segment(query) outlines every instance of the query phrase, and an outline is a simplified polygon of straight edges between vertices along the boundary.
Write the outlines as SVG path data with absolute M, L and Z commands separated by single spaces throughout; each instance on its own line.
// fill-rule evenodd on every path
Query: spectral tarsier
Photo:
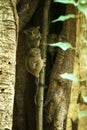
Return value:
M 44 65 L 43 61 L 45 60 L 41 59 L 40 43 L 41 38 L 40 31 L 39 32 L 40 27 L 38 26 L 36 27 L 31 27 L 23 32 L 26 34 L 27 42 L 27 44 L 29 48 L 29 52 L 27 57 L 26 58 L 25 62 L 25 66 L 28 72 L 35 76 L 35 77 L 39 77 L 39 74 L 41 70 L 44 66 Z
M 27 71 L 36 77 L 39 78 L 39 74 L 44 65 L 43 60 L 42 58 L 41 60 L 41 53 L 39 48 L 32 48 L 32 50 L 31 48 L 28 54 L 28 55 L 25 60 L 25 64 Z
M 26 34 L 26 39 L 27 37 L 26 41 L 27 39 L 27 44 L 29 48 L 29 49 L 34 48 L 39 48 L 40 46 L 41 35 L 39 29 L 40 31 L 40 27 L 39 26 L 35 27 L 31 27 L 23 32 Z
M 41 38 L 40 31 L 39 32 L 40 27 L 33 27 L 29 28 L 30 29 L 24 31 L 25 35 L 26 33 L 27 40 L 26 38 L 27 42 L 27 43 L 29 50 L 28 54 L 25 60 L 25 66 L 28 72 L 32 74 L 32 75 L 36 77 L 36 81 L 35 79 L 37 87 L 37 88 L 34 100 L 36 105 L 37 103 L 37 96 L 38 92 L 39 78 L 40 71 L 41 71 L 44 66 L 45 68 L 45 61 L 47 60 L 42 59 L 41 56 L 40 44 L 41 40 L 40 42 Z

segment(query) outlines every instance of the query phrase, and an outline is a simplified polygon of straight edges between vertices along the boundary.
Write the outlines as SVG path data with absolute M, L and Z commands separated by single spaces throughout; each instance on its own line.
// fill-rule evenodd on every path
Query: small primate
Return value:
M 40 32 L 40 27 L 38 26 L 36 27 L 30 27 L 30 28 L 25 30 L 24 32 L 26 35 L 27 44 L 29 48 L 29 49 L 34 48 L 39 48 L 40 46 L 41 35 Z
M 39 76 L 39 74 L 44 65 L 43 59 L 41 59 L 41 53 L 39 48 L 32 48 L 29 52 L 25 60 L 25 66 L 28 72 L 32 74 L 34 76 L 38 78 Z

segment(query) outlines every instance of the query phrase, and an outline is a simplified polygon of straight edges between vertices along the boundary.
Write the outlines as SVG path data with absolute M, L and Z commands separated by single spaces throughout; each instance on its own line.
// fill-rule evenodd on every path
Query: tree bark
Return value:
M 74 83 L 74 81 L 72 84 L 71 95 L 69 109 L 68 113 L 66 126 L 66 130 L 75 130 L 73 129 L 78 130 L 76 129 L 81 130 L 86 130 L 87 128 L 87 122 L 86 124 L 87 119 L 87 115 L 83 115 L 85 116 L 79 118 L 79 113 L 87 112 L 87 104 L 84 102 L 83 97 L 86 96 L 87 96 L 87 68 L 86 70 L 87 64 L 87 59 L 86 61 L 87 53 L 87 47 L 85 42 L 86 42 L 87 31 L 86 26 L 87 21 L 84 15 L 78 12 L 77 13 L 78 17 L 79 15 L 82 16 L 78 18 L 76 22 L 77 22 L 76 25 L 76 49 L 75 56 L 74 71 L 75 75 L 77 75 L 79 79 L 78 83 Z
M 18 9 L 19 23 L 19 30 L 21 31 L 30 20 L 34 13 L 37 8 L 38 4 L 40 0 L 31 0 L 33 1 L 25 0 L 21 0 L 18 5 Z
M 70 96 L 70 93 L 71 81 L 63 79 L 60 76 L 60 74 L 67 72 L 68 73 L 72 73 L 73 71 L 73 65 L 74 55 L 74 51 L 70 49 L 66 51 L 64 51 L 58 48 L 57 50 L 57 54 L 55 62 L 53 66 L 53 68 L 50 77 L 50 81 L 45 104 L 45 119 L 48 127 L 46 128 L 49 130 L 64 130 L 65 128 L 65 122 L 67 115 L 68 108 Z M 65 21 L 63 27 L 64 27 L 61 34 L 58 36 L 56 37 L 60 37 L 56 40 L 67 41 L 69 42 L 73 45 L 71 46 L 75 46 L 75 28 L 73 28 L 73 26 L 75 27 L 75 20 L 70 20 L 72 19 Z M 75 13 L 75 8 L 69 5 L 66 10 L 66 14 L 71 13 Z M 72 33 L 70 36 L 71 31 L 72 29 Z
M 12 130 L 13 112 L 14 97 L 15 89 L 15 77 L 16 59 L 16 52 L 17 42 L 18 28 L 16 8 L 16 1 L 6 0 L 0 0 L 0 8 L 1 6 L 0 13 L 0 46 L 0 64 L 1 62 L 0 69 L 0 128 L 1 130 L 5 130 L 7 129 Z

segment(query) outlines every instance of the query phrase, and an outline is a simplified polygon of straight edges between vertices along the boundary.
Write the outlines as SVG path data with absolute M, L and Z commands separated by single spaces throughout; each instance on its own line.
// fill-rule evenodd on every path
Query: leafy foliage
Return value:
M 54 2 L 57 2 L 65 4 L 74 4 L 72 5 L 76 4 L 74 0 L 54 0 Z
M 57 2 L 65 4 L 71 4 L 75 6 L 76 8 L 77 6 L 77 9 L 83 13 L 86 17 L 87 19 L 87 0 L 79 0 L 76 2 L 73 0 L 54 0 L 54 2 Z
M 85 0 L 78 0 L 77 6 L 78 10 L 80 10 L 86 17 L 87 19 L 87 1 Z
M 64 73 L 59 75 L 64 79 L 68 79 L 77 83 L 78 81 L 78 79 L 76 75 L 72 73 Z
M 70 43 L 66 42 L 59 42 L 52 44 L 48 44 L 48 45 L 61 48 L 61 49 L 65 51 L 70 48 L 73 48 Z
M 87 115 L 87 111 L 82 111 L 78 113 L 78 117 L 79 119 L 83 117 L 86 117 Z
M 75 15 L 73 14 L 67 14 L 69 15 L 64 15 L 66 16 L 62 15 L 57 19 L 52 21 L 52 23 L 60 21 L 64 21 L 70 19 L 71 18 L 75 18 Z
M 75 0 L 54 0 L 54 2 L 57 2 L 65 4 L 71 4 L 75 6 L 75 8 L 76 6 L 78 10 L 82 12 L 85 16 L 87 19 L 87 0 L 78 0 L 76 3 Z M 49 44 L 47 45 L 59 47 L 63 50 L 65 51 L 70 48 L 74 49 L 71 45 L 70 43 L 66 42 L 58 42 L 53 44 Z M 77 76 L 72 73 L 64 73 L 60 75 L 63 79 L 68 79 L 75 82 L 78 82 L 78 78 L 76 77 Z M 54 23 L 55 22 L 68 20 L 69 18 L 73 18 L 77 17 L 73 14 L 67 14 L 69 15 L 61 16 L 57 19 L 52 21 Z M 83 97 L 84 102 L 87 102 L 87 97 Z M 85 42 L 86 44 L 87 42 L 82 36 L 82 38 Z

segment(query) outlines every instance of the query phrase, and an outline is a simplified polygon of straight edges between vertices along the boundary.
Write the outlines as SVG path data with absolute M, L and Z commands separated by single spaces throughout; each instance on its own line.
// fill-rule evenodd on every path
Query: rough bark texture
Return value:
M 70 104 L 69 108 L 67 121 L 66 130 L 75 130 L 73 129 L 78 130 L 76 129 L 81 130 L 86 130 L 87 128 L 87 116 L 85 115 L 82 117 L 78 118 L 78 114 L 80 113 L 87 112 L 87 104 L 84 102 L 83 97 L 86 96 L 87 96 L 87 68 L 86 70 L 87 64 L 87 59 L 86 61 L 87 55 L 87 47 L 85 42 L 86 40 L 86 37 L 85 37 L 87 34 L 86 26 L 85 26 L 87 22 L 87 21 L 83 15 L 81 17 L 77 19 L 77 26 L 76 33 L 77 31 L 76 35 L 77 33 L 76 42 L 76 50 L 74 69 L 74 73 L 78 76 L 80 81 L 77 83 L 73 83 L 72 86 L 71 93 Z M 82 39 L 85 39 L 85 41 L 84 40 Z
M 1 62 L 0 67 L 0 129 L 3 130 L 7 130 L 5 129 L 12 130 L 13 112 L 14 94 L 15 78 L 15 74 L 16 56 L 17 38 L 17 24 L 18 24 L 16 20 L 17 18 L 16 7 L 16 3 L 14 0 L 13 2 L 9 0 L 0 0 L 0 8 L 1 6 L 0 13 L 0 64 Z
M 36 80 L 32 75 L 28 73 L 25 67 L 25 59 L 29 51 L 29 49 L 26 42 L 27 42 L 26 36 L 22 30 L 30 20 L 36 9 L 38 4 L 39 0 L 35 1 L 37 0 L 30 1 L 24 0 L 20 0 L 17 6 L 18 13 L 19 17 L 19 29 L 20 31 L 18 44 L 17 53 L 17 60 L 16 77 L 16 90 L 14 108 L 14 121 L 13 130 L 23 130 L 25 129 L 30 130 L 35 129 L 35 124 L 36 120 L 35 113 L 36 108 L 35 104 L 34 99 L 36 87 L 35 79 Z
M 35 80 L 33 76 L 27 72 L 27 71 L 25 67 L 25 59 L 27 55 L 29 50 L 28 51 L 27 45 L 23 40 L 24 36 L 25 36 L 24 34 L 20 34 L 19 45 L 18 43 L 17 54 L 17 67 L 16 72 L 17 70 L 16 75 L 16 93 L 15 97 L 14 114 L 14 123 L 13 130 L 21 130 L 28 129 L 26 130 L 35 129 L 35 107 L 34 98 L 36 86 L 35 84 Z
M 47 81 L 47 84 L 49 84 L 46 101 L 44 105 L 46 126 L 45 129 L 50 130 L 64 130 L 66 122 L 65 122 L 67 115 L 68 107 L 69 103 L 71 82 L 67 80 L 64 80 L 58 75 L 65 72 L 72 72 L 73 70 L 74 56 L 74 51 L 73 51 L 69 49 L 69 50 L 65 52 L 58 48 L 59 49 L 50 49 L 52 58 L 48 64 L 47 73 L 50 65 L 52 68 L 53 66 L 50 77 L 50 81 L 51 82 Z M 35 129 L 36 117 L 35 118 L 36 112 L 36 107 L 34 102 L 34 98 L 36 87 L 35 80 L 33 76 L 28 73 L 25 68 L 25 58 L 28 52 L 28 50 L 26 42 L 25 35 L 20 31 L 18 48 L 17 49 L 17 63 L 16 84 L 16 88 L 14 116 L 14 125 L 13 129 L 16 130 L 25 130 L 23 129 L 31 130 Z M 71 104 L 69 113 L 67 123 L 66 129 L 69 130 L 76 130 L 77 128 L 82 130 L 81 124 L 82 125 L 83 125 L 85 130 L 86 130 L 86 118 L 82 119 L 81 118 L 77 124 L 77 114 L 81 108 L 81 110 L 87 110 L 86 105 L 87 104 L 84 104 L 82 100 L 82 96 L 86 95 L 87 92 L 85 91 L 86 89 L 85 84 L 81 83 L 82 84 L 79 89 L 79 84 L 75 85 L 74 89 L 72 88 L 75 93 L 70 96 L 72 96 L 73 104 Z M 35 1 L 29 1 L 31 3 L 27 3 L 28 1 L 26 0 L 22 0 L 18 4 L 18 10 L 20 22 L 20 30 L 26 26 L 26 28 L 30 28 L 24 24 L 29 23 L 29 27 L 31 25 L 38 25 L 42 26 L 42 15 L 41 17 L 42 11 L 42 6 L 38 5 L 41 7 L 37 9 L 37 6 L 39 2 L 39 0 Z M 75 41 L 76 32 L 75 34 L 76 29 L 75 20 L 69 20 L 64 23 L 64 28 L 59 36 L 57 34 L 53 34 L 55 38 L 54 38 L 53 42 L 54 42 L 56 38 L 56 41 L 62 40 L 60 41 L 67 41 L 71 43 L 73 47 L 74 46 L 75 46 L 76 39 Z M 75 8 L 71 6 L 67 6 L 66 14 L 70 14 L 71 13 L 75 13 Z M 79 102 L 79 96 L 81 99 L 82 104 L 77 103 L 75 102 Z M 83 77 L 85 74 L 81 72 L 80 76 Z M 76 55 L 76 59 L 74 60 L 78 60 L 78 55 Z M 32 15 L 34 16 L 32 20 L 30 22 Z M 82 59 L 81 59 L 80 63 L 83 63 Z M 75 68 L 78 69 L 76 65 L 75 64 Z M 85 35 L 86 37 L 86 33 L 82 33 Z M 55 59 L 55 64 L 51 64 L 54 63 L 54 62 Z M 84 51 L 83 53 L 80 55 L 83 55 Z M 87 76 L 86 74 L 85 79 Z M 41 0 L 42 3 L 43 0 Z M 19 4 L 21 2 L 20 6 Z
M 67 114 L 68 108 L 69 103 L 70 93 L 71 82 L 67 80 L 62 79 L 59 75 L 59 74 L 67 72 L 67 73 L 71 73 L 73 70 L 73 69 L 74 51 L 70 50 L 70 49 L 65 52 L 60 49 L 57 49 L 57 54 L 56 58 L 55 63 L 53 66 L 52 72 L 51 73 L 49 87 L 45 104 L 45 119 L 48 126 L 47 129 L 52 130 L 64 130 L 65 122 Z M 72 27 L 75 27 L 75 20 L 69 20 L 65 22 L 63 26 L 64 26 L 64 28 L 62 32 L 59 37 L 59 40 L 63 41 L 67 41 L 71 43 L 73 47 L 74 45 L 75 47 L 75 28 Z M 66 13 L 75 13 L 75 8 L 71 6 L 67 6 Z M 72 35 L 70 35 L 71 31 L 72 29 Z
M 17 8 L 18 8 L 19 22 L 19 28 L 20 32 L 22 28 L 23 29 L 25 25 L 29 22 L 34 13 L 37 8 L 39 1 L 40 0 L 29 0 L 31 1 L 27 0 L 21 0 L 18 5 Z

